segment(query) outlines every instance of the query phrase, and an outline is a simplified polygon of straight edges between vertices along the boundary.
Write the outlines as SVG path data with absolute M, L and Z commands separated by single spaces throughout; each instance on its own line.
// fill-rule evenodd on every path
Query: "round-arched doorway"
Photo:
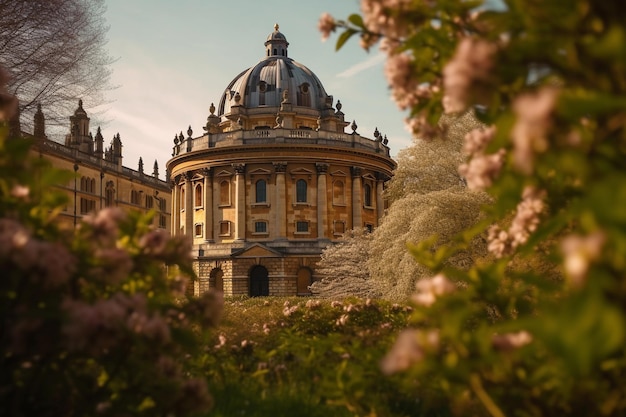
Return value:
M 224 291 L 223 286 L 223 273 L 222 269 L 218 268 L 214 268 L 210 273 L 209 280 L 209 287 L 214 290 L 222 292 Z
M 249 294 L 251 297 L 264 296 L 269 296 L 269 276 L 268 272 L 266 268 L 260 265 L 257 265 L 252 268 L 250 272 L 249 283 Z

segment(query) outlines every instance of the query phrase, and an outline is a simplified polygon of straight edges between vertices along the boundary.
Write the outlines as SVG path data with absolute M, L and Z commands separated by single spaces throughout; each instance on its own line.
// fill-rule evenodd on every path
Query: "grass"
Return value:
M 398 381 L 381 373 L 379 363 L 394 341 L 398 331 L 406 326 L 410 308 L 381 301 L 350 299 L 335 302 L 293 297 L 270 297 L 248 298 L 226 298 L 221 323 L 207 342 L 206 354 L 199 358 L 197 364 L 205 374 L 215 401 L 215 406 L 209 416 L 356 416 L 404 416 L 415 415 L 416 396 L 414 387 L 401 386 Z

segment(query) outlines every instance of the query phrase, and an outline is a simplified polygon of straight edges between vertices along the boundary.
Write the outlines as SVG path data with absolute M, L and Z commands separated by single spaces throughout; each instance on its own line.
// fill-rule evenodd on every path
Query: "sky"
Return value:
M 137 170 L 139 156 L 143 159 L 145 171 L 151 173 L 154 161 L 158 160 L 160 176 L 164 178 L 167 159 L 171 158 L 174 135 L 191 127 L 194 137 L 202 135 L 211 103 L 217 105 L 227 85 L 242 71 L 254 65 L 265 57 L 264 43 L 276 22 L 289 42 L 289 57 L 311 69 L 318 76 L 328 94 L 341 101 L 347 121 L 355 120 L 360 134 L 372 138 L 375 127 L 388 137 L 392 155 L 411 143 L 411 135 L 405 128 L 404 115 L 392 101 L 383 72 L 384 56 L 374 47 L 369 53 L 359 48 L 357 36 L 353 38 L 339 51 L 335 50 L 336 34 L 323 43 L 316 24 L 323 12 L 328 12 L 339 20 L 359 11 L 359 0 L 232 0 L 226 1 L 204 0 L 107 0 L 106 20 L 109 26 L 107 49 L 116 62 L 111 67 L 113 89 L 107 93 L 108 104 L 91 110 L 88 103 L 83 104 L 92 118 L 91 131 L 101 124 L 106 147 L 117 132 L 122 137 L 124 166 Z

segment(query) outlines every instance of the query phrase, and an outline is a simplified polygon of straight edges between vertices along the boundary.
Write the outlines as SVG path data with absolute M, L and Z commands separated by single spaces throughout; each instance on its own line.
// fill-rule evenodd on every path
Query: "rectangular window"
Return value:
M 167 227 L 167 223 L 166 216 L 164 215 L 160 215 L 159 220 L 159 227 L 161 228 L 165 228 Z
M 309 222 L 305 221 L 297 221 L 296 224 L 296 232 L 299 233 L 307 233 L 309 230 Z
M 267 233 L 267 222 L 263 221 L 257 221 L 259 222 L 255 222 L 255 233 Z
M 195 228 L 195 235 L 196 237 L 200 237 L 204 234 L 202 233 L 203 225 L 201 224 L 196 224 L 194 230 Z
M 230 222 L 228 221 L 224 221 L 220 222 L 220 236 L 230 236 Z

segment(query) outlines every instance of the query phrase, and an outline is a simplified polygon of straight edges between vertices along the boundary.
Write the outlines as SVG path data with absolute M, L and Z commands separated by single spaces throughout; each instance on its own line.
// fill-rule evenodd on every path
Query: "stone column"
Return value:
M 235 179 L 236 209 L 235 232 L 235 240 L 245 240 L 246 230 L 246 217 L 245 186 L 245 164 L 232 164 L 236 174 Z
M 377 226 L 384 213 L 384 201 L 383 197 L 384 189 L 385 176 L 379 172 L 376 177 L 377 177 L 376 188 L 376 202 L 377 222 Z
M 274 205 L 274 221 L 272 227 L 272 235 L 277 239 L 286 239 L 287 236 L 286 227 L 287 216 L 286 211 L 286 193 L 285 176 L 287 164 L 283 162 L 273 164 L 275 169 L 276 177 L 276 190 L 274 194 L 275 198 Z
M 327 207 L 327 173 L 329 166 L 328 164 L 320 163 L 316 163 L 316 167 L 318 175 L 317 188 L 317 222 L 318 226 L 317 229 L 318 239 L 327 238 L 328 230 Z
M 355 166 L 351 168 L 352 178 L 352 229 L 359 229 L 363 227 L 362 220 L 362 189 L 361 168 Z
M 193 193 L 192 182 L 193 174 L 190 170 L 184 174 L 185 180 L 185 233 L 191 240 L 193 242 L 194 235 L 193 224 L 193 216 L 194 212 L 193 205 Z
M 178 182 L 178 178 L 174 178 L 171 183 L 172 187 L 172 203 L 171 235 L 178 235 L 180 232 L 180 194 Z
M 204 178 L 204 199 L 205 231 L 205 240 L 210 242 L 214 242 L 213 199 L 213 187 L 211 175 L 211 168 L 207 168 L 202 171 Z

